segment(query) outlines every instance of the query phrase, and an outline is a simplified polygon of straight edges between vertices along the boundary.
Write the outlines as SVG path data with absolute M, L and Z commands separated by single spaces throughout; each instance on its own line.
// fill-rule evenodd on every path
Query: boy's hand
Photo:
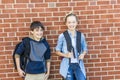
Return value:
M 45 76 L 44 80 L 48 80 L 49 74 L 50 73 L 46 73 Z
M 18 72 L 20 77 L 25 77 L 25 72 L 23 70 L 19 69 Z

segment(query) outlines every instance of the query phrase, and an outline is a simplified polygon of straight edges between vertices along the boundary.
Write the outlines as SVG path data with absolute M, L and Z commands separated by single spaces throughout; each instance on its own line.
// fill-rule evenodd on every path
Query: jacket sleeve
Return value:
M 51 52 L 50 47 L 47 41 L 46 42 L 46 39 L 44 43 L 47 49 L 44 55 L 45 60 L 46 60 L 50 59 L 51 55 Z
M 85 38 L 84 34 L 82 32 L 81 37 L 81 41 L 82 53 L 84 51 L 88 52 L 86 39 Z
M 21 53 L 23 53 L 25 49 L 25 44 L 24 46 L 23 41 L 18 47 L 16 51 L 16 54 L 21 55 L 23 54 Z
M 47 51 L 46 51 L 44 56 L 45 60 L 46 60 L 50 59 L 51 55 L 50 47 L 49 49 L 48 47 Z

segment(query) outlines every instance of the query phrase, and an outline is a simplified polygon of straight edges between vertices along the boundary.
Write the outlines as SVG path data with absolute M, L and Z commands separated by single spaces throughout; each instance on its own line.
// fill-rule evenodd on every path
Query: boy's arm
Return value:
M 50 72 L 50 62 L 51 64 L 50 60 L 51 59 L 47 60 L 47 64 L 46 62 L 47 67 L 47 71 L 45 75 L 45 79 L 43 80 L 48 80 L 48 79 Z
M 17 54 L 15 54 L 16 64 L 18 72 L 20 77 L 24 77 L 25 76 L 25 72 L 20 68 L 20 56 Z
M 47 60 L 47 74 L 50 74 L 50 64 L 51 64 L 50 60 Z
M 51 59 L 50 61 L 51 56 L 51 52 L 49 44 L 47 44 L 48 46 L 46 53 L 44 55 L 45 61 L 46 59 L 46 64 L 47 72 L 46 72 L 44 80 L 48 80 L 48 78 L 50 73 L 50 69 Z

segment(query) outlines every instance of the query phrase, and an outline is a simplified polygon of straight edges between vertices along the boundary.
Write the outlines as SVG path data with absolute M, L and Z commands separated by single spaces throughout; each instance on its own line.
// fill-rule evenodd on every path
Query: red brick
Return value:
M 100 71 L 100 68 L 89 68 L 90 73 L 91 72 Z
M 26 12 L 25 17 L 37 17 L 37 14 L 36 13 L 30 14 L 31 13 L 27 13 Z
M 45 11 L 44 8 L 36 8 L 31 10 L 33 11 L 31 12 L 44 12 Z
M 7 9 L 12 9 L 13 7 L 13 5 L 11 4 L 9 4 L 7 5 L 6 6 Z
M 15 3 L 14 8 L 18 9 L 27 8 L 27 5 L 25 4 L 16 4 Z
M 14 9 L 4 9 L 6 10 L 2 10 L 3 15 L 5 13 L 15 13 L 17 11 Z
M 58 18 L 55 17 L 51 18 L 46 18 L 47 21 L 58 21 L 60 19 Z
M 101 53 L 113 53 L 113 50 L 109 50 L 105 49 L 107 50 L 101 50 Z
M 68 6 L 68 3 L 57 3 L 56 6 L 59 7 L 63 7 Z
M 31 1 L 29 0 L 16 0 L 16 3 L 29 3 Z
M 14 3 L 16 1 L 12 0 L 1 0 L 2 3 Z
M 120 22 L 120 20 L 118 19 L 109 19 L 108 22 L 113 22 L 111 23 L 116 22 Z
M 89 4 L 87 1 L 85 2 L 79 2 L 78 1 L 77 6 L 83 6 L 84 4 L 84 6 Z
M 59 2 L 68 2 L 70 0 L 59 0 Z
M 14 28 L 9 29 L 11 28 L 7 28 L 3 30 L 6 32 L 16 32 L 17 30 L 18 29 Z
M 96 68 L 97 67 L 102 67 L 100 66 L 104 67 L 107 66 L 107 63 L 102 63 L 98 62 L 100 63 L 95 63 Z M 104 61 L 103 60 L 103 62 L 104 62 Z
M 18 8 L 17 13 L 30 13 L 30 9 L 19 9 Z
M 107 75 L 107 72 L 102 72 L 98 71 L 100 72 L 95 72 L 95 76 L 98 76 Z
M 43 0 L 31 0 L 31 3 L 38 3 L 43 2 Z
M 51 17 L 53 15 L 50 13 L 39 13 L 39 16 L 47 17 Z
M 113 76 L 109 75 L 111 76 L 102 76 L 102 80 L 114 80 L 114 76 Z
M 93 20 L 84 20 L 80 22 L 82 23 L 80 24 L 93 24 Z
M 57 0 L 46 0 L 46 2 L 57 2 Z
M 98 14 L 106 14 L 107 12 L 107 10 L 97 10 L 93 13 Z
M 79 6 L 81 7 L 74 7 L 73 9 L 78 11 L 81 10 L 81 11 L 87 9 L 83 6 Z
M 85 11 L 81 12 L 82 15 L 86 15 L 93 14 L 93 11 Z
M 13 18 L 20 18 L 21 16 L 21 18 L 25 16 L 21 13 L 22 14 L 10 14 L 10 17 Z
M 0 14 L 0 18 L 9 18 L 9 14 Z
M 101 6 L 100 9 L 106 9 L 104 10 L 108 9 L 111 9 L 112 7 L 112 5 L 104 5 L 106 6 Z
M 72 10 L 71 7 L 64 7 L 59 9 L 61 10 L 59 11 L 71 11 Z
M 111 13 L 110 15 L 106 14 L 107 15 L 101 15 L 101 18 L 104 19 L 113 18 L 113 15 Z
M 40 4 L 36 4 L 35 7 L 48 7 L 48 4 L 46 3 L 42 3 Z M 41 0 L 37 0 L 39 1 Z M 34 1 L 35 0 L 33 0 L 33 1 Z M 42 1 L 43 1 L 44 0 L 42 0 Z
M 37 17 L 39 18 L 32 18 L 32 21 L 43 21 L 41 22 L 45 21 L 45 18 L 41 18 Z
M 114 10 L 109 10 L 106 12 L 111 13 L 119 13 L 120 11 L 119 9 L 112 9 Z
M 120 8 L 120 5 L 114 5 L 114 8 Z
M 114 70 L 114 67 L 106 67 L 102 68 L 102 71 L 105 71 Z
M 22 22 L 30 22 L 31 21 L 30 18 L 26 18 L 24 19 L 20 19 L 17 21 Z
M 91 77 L 88 79 L 93 80 L 101 80 L 101 77 L 97 77 L 93 76 L 95 77 Z
M 99 9 L 99 6 L 89 6 L 88 5 L 87 10 L 95 10 Z
M 97 15 L 89 15 L 88 17 L 87 15 L 87 19 L 97 19 L 101 17 Z
M 1 4 L 0 3 L 0 8 L 3 9 L 5 8 L 5 6 Z
M 4 23 L 14 23 L 18 20 L 14 19 L 6 19 L 5 18 Z
M 109 1 L 98 1 L 97 4 L 100 5 L 105 5 L 109 4 Z

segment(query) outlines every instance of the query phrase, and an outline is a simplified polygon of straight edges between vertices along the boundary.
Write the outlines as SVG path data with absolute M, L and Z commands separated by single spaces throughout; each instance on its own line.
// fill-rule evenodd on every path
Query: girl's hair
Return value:
M 42 28 L 43 31 L 44 29 L 44 25 L 39 21 L 33 21 L 30 26 L 30 28 L 32 31 L 36 28 Z
M 73 13 L 70 13 L 66 15 L 65 18 L 65 24 L 67 22 L 67 18 L 70 16 L 74 16 L 75 17 L 77 22 L 79 23 L 78 17 Z

